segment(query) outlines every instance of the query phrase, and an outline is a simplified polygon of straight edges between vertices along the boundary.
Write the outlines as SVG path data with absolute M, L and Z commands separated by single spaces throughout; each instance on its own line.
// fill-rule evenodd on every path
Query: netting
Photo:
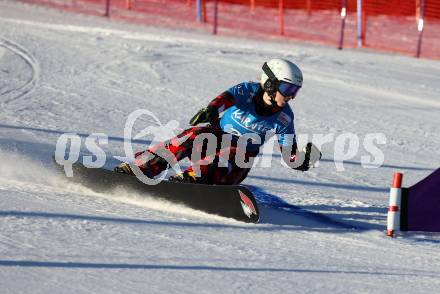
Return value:
M 361 10 L 364 15 L 361 19 L 362 29 L 360 34 L 358 27 L 358 0 L 217 0 L 217 18 L 215 18 L 215 0 L 201 0 L 200 13 L 198 13 L 196 0 L 36 0 L 22 0 L 29 2 L 49 5 L 66 10 L 99 15 L 110 14 L 111 17 L 150 25 L 183 28 L 190 28 L 208 31 L 213 31 L 214 21 L 216 25 L 215 32 L 220 34 L 264 38 L 283 38 L 339 46 L 341 39 L 341 29 L 342 25 L 341 8 L 346 5 L 346 16 L 344 30 L 344 47 L 355 47 L 359 45 L 358 38 L 361 33 L 362 45 L 369 48 L 403 53 L 415 56 L 421 34 L 418 29 L 420 18 L 424 18 L 421 48 L 421 57 L 440 59 L 440 0 L 363 0 Z

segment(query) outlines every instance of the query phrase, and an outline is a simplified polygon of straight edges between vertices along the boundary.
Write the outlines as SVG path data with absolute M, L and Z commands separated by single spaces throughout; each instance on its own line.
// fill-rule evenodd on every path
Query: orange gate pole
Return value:
M 279 0 L 279 12 L 280 28 L 280 35 L 284 35 L 284 0 Z

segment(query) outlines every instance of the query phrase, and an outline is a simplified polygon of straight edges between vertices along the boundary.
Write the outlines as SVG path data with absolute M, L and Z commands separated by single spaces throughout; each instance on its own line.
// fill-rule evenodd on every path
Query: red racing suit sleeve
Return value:
M 216 109 L 220 115 L 220 113 L 221 113 L 230 107 L 236 104 L 236 100 L 234 96 L 228 91 L 226 91 L 219 95 L 208 104 L 208 107 L 212 107 Z

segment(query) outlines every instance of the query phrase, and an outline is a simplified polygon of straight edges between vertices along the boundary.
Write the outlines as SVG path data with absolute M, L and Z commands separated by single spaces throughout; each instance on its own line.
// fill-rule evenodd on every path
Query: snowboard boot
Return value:
M 124 162 L 114 168 L 114 172 L 126 174 L 130 175 L 134 175 L 134 173 L 131 168 L 129 164 Z
M 186 172 L 185 170 L 185 172 L 177 174 L 173 176 L 169 177 L 169 179 L 168 180 L 172 182 L 189 183 L 197 183 L 197 179 L 194 171 Z

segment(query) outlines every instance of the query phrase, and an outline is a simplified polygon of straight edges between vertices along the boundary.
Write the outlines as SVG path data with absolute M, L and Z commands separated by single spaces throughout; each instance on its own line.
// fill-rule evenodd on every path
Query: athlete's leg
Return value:
M 194 147 L 197 152 L 203 153 L 203 146 L 199 146 L 199 144 L 194 145 L 197 136 L 205 133 L 214 134 L 216 138 L 221 137 L 223 133 L 220 129 L 211 127 L 193 127 L 184 131 L 180 134 L 173 138 L 164 142 L 158 144 L 144 151 L 136 153 L 135 158 L 135 164 L 140 168 L 143 173 L 152 178 L 152 177 L 156 176 L 169 167 L 174 165 L 181 160 L 185 158 L 190 158 L 193 153 Z M 204 153 L 201 157 L 205 157 Z

